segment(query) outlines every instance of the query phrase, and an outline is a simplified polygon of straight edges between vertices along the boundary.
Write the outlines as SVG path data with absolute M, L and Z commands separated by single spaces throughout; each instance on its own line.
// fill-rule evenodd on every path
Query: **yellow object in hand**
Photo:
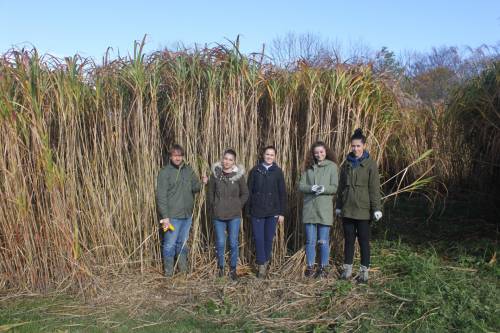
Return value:
M 169 226 L 167 227 L 164 226 L 163 229 L 164 232 L 173 231 L 176 229 L 174 228 L 173 224 L 169 224 Z

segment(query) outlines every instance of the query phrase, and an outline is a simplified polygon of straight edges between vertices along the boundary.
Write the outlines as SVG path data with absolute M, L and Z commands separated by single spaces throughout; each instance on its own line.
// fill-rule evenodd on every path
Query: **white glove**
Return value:
M 318 185 L 318 187 L 316 191 L 316 195 L 318 195 L 324 192 L 325 190 L 324 186 L 322 185 Z
M 381 211 L 375 211 L 374 213 L 374 217 L 376 221 L 379 221 L 382 217 L 383 215 Z
M 338 207 L 335 211 L 337 217 L 339 217 L 341 214 L 341 209 L 338 209 Z
M 318 189 L 319 185 L 314 185 L 311 187 L 311 191 L 313 192 L 316 192 Z

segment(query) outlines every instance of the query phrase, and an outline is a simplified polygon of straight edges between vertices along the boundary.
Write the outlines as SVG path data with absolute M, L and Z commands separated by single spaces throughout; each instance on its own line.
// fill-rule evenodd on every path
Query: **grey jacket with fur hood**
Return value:
M 245 179 L 245 170 L 243 166 L 239 165 L 233 167 L 233 171 L 229 173 L 224 173 L 220 162 L 216 162 L 212 167 L 212 172 L 209 179 L 208 186 L 208 204 L 211 209 L 213 218 L 225 220 L 241 217 L 241 211 L 248 198 L 249 194 L 248 188 Z

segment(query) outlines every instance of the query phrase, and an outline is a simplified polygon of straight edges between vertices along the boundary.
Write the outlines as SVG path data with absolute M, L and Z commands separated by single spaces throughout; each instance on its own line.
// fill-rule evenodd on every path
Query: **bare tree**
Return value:
M 329 66 L 341 63 L 358 64 L 363 63 L 367 63 L 374 59 L 375 54 L 369 46 L 361 40 L 353 41 L 349 41 L 345 47 L 338 39 L 332 40 L 313 33 L 305 33 L 299 34 L 290 32 L 285 35 L 277 37 L 271 41 L 269 49 L 269 54 L 274 64 L 286 68 L 292 68 L 296 66 L 298 62 L 306 63 L 312 66 Z

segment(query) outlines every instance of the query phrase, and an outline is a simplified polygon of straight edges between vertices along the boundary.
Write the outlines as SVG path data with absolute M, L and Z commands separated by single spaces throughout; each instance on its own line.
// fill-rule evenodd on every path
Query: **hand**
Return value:
M 338 207 L 335 211 L 336 216 L 339 217 L 341 216 L 341 209 L 338 209 Z
M 316 195 L 322 194 L 325 190 L 324 186 L 322 185 L 318 185 L 318 187 L 316 191 Z
M 160 220 L 160 224 L 162 225 L 163 229 L 168 229 L 170 226 L 171 225 L 170 220 L 169 218 L 165 218 Z
M 313 192 L 316 192 L 318 189 L 319 185 L 314 185 L 311 187 L 311 191 Z
M 382 218 L 383 215 L 381 211 L 375 211 L 374 214 L 374 218 L 377 222 L 378 221 Z
M 204 174 L 201 178 L 203 184 L 206 185 L 208 182 L 208 177 L 205 175 Z
M 278 223 L 283 223 L 284 221 L 284 216 L 280 215 L 278 215 L 278 220 L 277 218 Z

